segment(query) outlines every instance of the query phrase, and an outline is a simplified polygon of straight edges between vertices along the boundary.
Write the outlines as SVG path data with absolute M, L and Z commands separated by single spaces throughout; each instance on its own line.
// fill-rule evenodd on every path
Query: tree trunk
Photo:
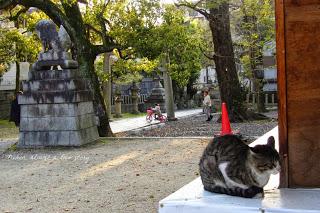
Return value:
M 261 39 L 255 39 L 257 38 L 252 39 L 251 33 L 255 32 L 259 34 L 259 32 L 257 24 L 257 17 L 254 15 L 245 15 L 243 19 L 243 22 L 248 26 L 245 35 L 248 39 L 249 37 L 251 39 L 249 40 L 251 44 L 249 49 L 250 67 L 253 78 L 252 79 L 253 92 L 256 97 L 255 108 L 258 113 L 261 113 L 266 111 L 265 104 L 263 88 L 263 81 L 264 77 L 263 66 L 263 49 L 259 44 L 259 40 Z
M 234 53 L 230 29 L 229 9 L 229 5 L 226 1 L 218 6 L 210 9 L 209 25 L 212 33 L 215 54 L 214 59 L 219 86 L 221 101 L 226 103 L 227 105 L 230 121 L 235 122 L 240 122 L 248 119 L 248 116 L 246 108 L 244 105 L 244 97 L 240 85 L 236 69 L 234 57 Z
M 255 43 L 254 47 L 250 49 L 250 63 L 251 69 L 253 76 L 253 91 L 256 96 L 256 100 L 255 107 L 258 113 L 266 112 L 264 96 L 263 87 L 264 72 L 263 70 L 262 51 Z
M 44 12 L 48 16 L 58 25 L 63 24 L 70 37 L 74 45 L 74 48 L 76 55 L 73 55 L 79 64 L 79 71 L 86 77 L 90 78 L 92 83 L 94 95 L 95 106 L 101 106 L 102 110 L 105 113 L 100 113 L 100 125 L 98 128 L 100 136 L 111 136 L 113 135 L 109 124 L 109 120 L 106 111 L 106 106 L 104 102 L 103 96 L 101 92 L 100 85 L 98 78 L 94 70 L 94 61 L 97 55 L 103 52 L 93 52 L 93 48 L 96 47 L 90 43 L 90 39 L 85 37 L 87 36 L 85 24 L 77 1 L 61 1 L 59 5 L 54 3 L 50 1 L 30 0 L 0 0 L 0 9 L 6 9 L 10 7 L 18 5 L 22 5 L 28 8 L 31 7 L 35 7 Z M 113 49 L 109 46 L 106 51 L 109 52 Z
M 95 57 L 81 53 L 78 53 L 79 70 L 85 77 L 89 77 L 91 80 L 93 93 L 94 95 L 94 105 L 95 107 L 96 105 L 99 118 L 100 124 L 98 127 L 99 136 L 102 137 L 112 137 L 113 135 L 109 122 L 109 118 L 106 112 L 107 112 L 106 107 L 103 96 L 101 92 L 100 83 L 96 74 L 94 70 L 94 61 Z M 98 110 L 98 108 L 102 109 L 103 110 Z

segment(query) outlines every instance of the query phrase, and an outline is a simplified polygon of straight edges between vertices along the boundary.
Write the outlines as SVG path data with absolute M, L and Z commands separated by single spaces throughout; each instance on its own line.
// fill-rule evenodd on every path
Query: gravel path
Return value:
M 215 114 L 211 122 L 205 122 L 206 118 L 204 114 L 199 115 L 185 118 L 182 118 L 177 121 L 167 122 L 166 125 L 159 127 L 161 128 L 148 129 L 141 131 L 132 131 L 120 134 L 119 136 L 138 137 L 191 137 L 198 136 L 211 137 L 215 134 L 218 134 L 221 129 L 221 123 L 217 123 L 216 121 L 220 115 L 219 114 Z M 262 135 L 267 132 L 273 128 L 277 125 L 277 111 L 271 111 L 265 115 L 273 119 L 241 123 L 232 123 L 231 127 L 233 131 L 238 132 L 246 138 L 254 139 Z
M 189 182 L 198 176 L 198 162 L 201 154 L 208 141 L 198 139 L 194 140 L 186 139 L 157 139 L 151 140 L 139 139 L 121 140 L 111 140 L 76 149 L 56 149 L 52 150 L 44 149 L 30 151 L 26 150 L 5 153 L 0 158 L 0 212 L 82 212 L 86 213 L 93 212 L 108 212 L 113 213 L 130 212 L 149 213 L 157 211 L 159 201 Z

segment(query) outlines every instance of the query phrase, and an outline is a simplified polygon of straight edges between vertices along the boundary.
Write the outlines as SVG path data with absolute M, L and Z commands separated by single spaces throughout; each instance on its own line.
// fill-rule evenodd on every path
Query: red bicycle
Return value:
M 149 108 L 150 109 L 147 109 L 146 121 L 150 123 L 151 122 L 154 120 L 158 120 L 162 123 L 166 122 L 167 121 L 167 117 L 166 116 L 162 114 L 159 116 L 156 114 L 155 114 L 153 110 Z

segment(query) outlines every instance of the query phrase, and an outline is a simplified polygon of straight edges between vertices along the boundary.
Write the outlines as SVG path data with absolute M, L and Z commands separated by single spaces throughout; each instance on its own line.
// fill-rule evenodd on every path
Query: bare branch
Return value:
M 28 11 L 29 7 L 26 7 L 20 10 L 13 16 L 12 15 L 10 12 L 10 17 L 7 18 L 11 21 L 17 21 L 21 14 L 22 14 Z
M 204 56 L 210 60 L 214 60 L 216 58 L 214 57 L 215 55 L 212 56 L 208 55 L 204 52 L 202 52 Z
M 111 22 L 107 19 L 103 17 L 100 18 L 103 20 L 104 20 L 105 24 L 106 22 L 111 30 L 112 26 Z
M 192 3 L 187 2 L 179 3 L 175 3 L 175 6 L 180 7 L 187 7 L 194 10 L 198 12 L 204 16 L 208 19 L 209 19 L 210 15 L 211 14 L 207 12 L 206 9 L 202 8 L 199 8 L 198 5 L 203 2 L 203 0 L 199 0 L 198 2 L 194 4 Z
M 99 54 L 113 51 L 115 49 L 120 49 L 121 47 L 119 45 L 115 44 L 111 44 L 107 45 L 92 45 L 93 52 L 97 55 L 99 55 Z
M 101 36 L 102 36 L 102 32 L 97 29 L 93 26 L 87 23 L 85 25 L 88 29 L 93 31 Z

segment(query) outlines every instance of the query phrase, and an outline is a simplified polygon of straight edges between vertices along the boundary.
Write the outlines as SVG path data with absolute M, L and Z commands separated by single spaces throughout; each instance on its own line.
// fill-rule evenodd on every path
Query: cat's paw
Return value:
M 253 199 L 259 199 L 264 198 L 264 193 L 262 192 L 263 193 L 259 193 L 254 196 Z

